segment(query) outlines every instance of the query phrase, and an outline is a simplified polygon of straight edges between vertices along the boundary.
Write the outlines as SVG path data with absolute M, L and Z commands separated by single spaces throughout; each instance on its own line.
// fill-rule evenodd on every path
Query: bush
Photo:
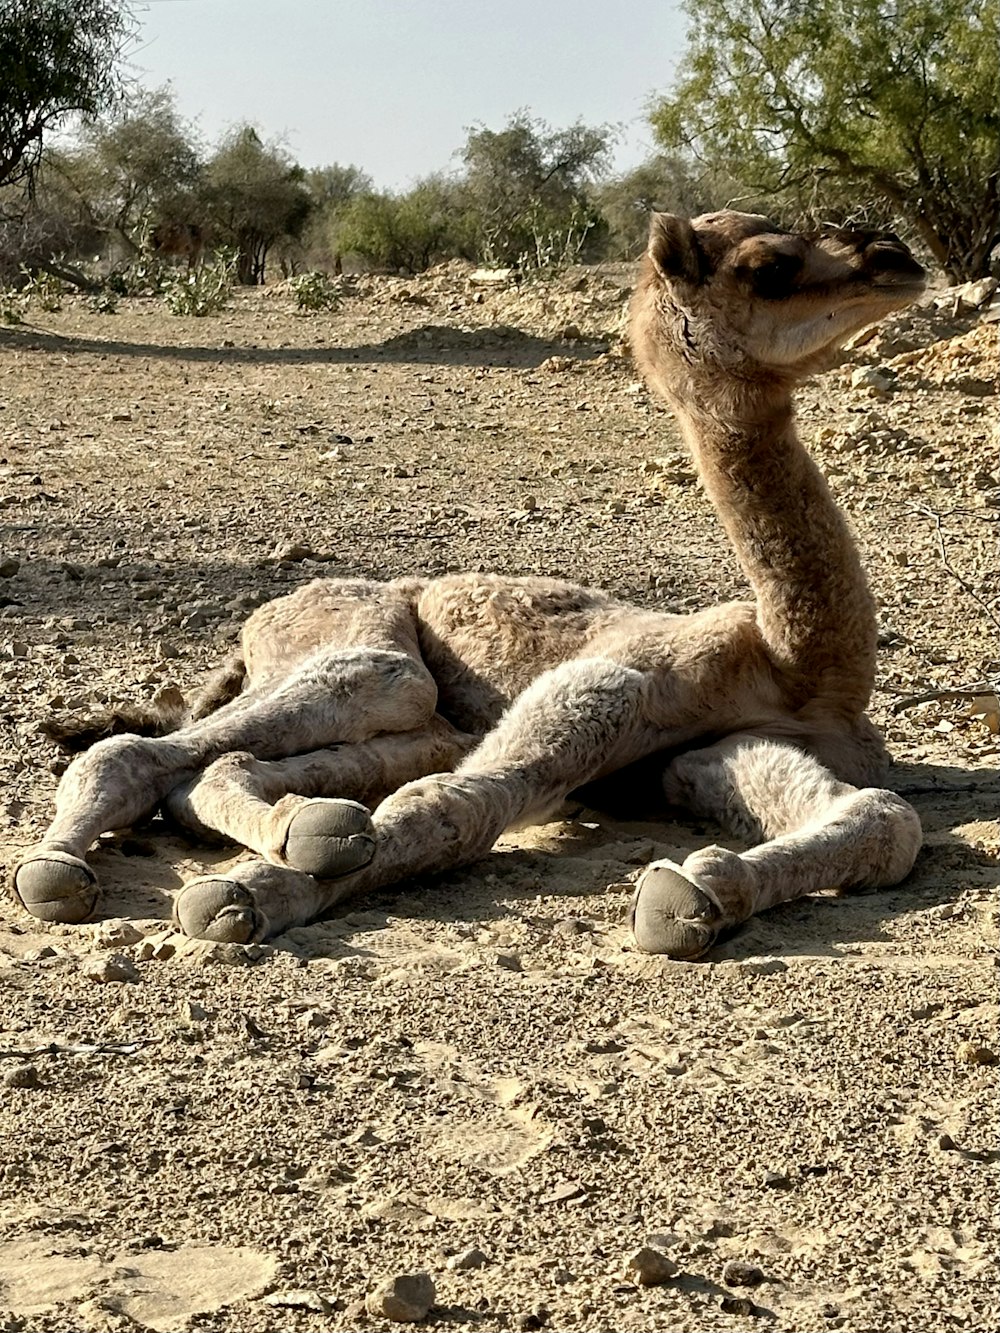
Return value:
M 224 307 L 236 281 L 239 256 L 235 248 L 220 248 L 210 261 L 188 271 L 168 276 L 163 285 L 163 294 L 166 305 L 172 314 L 201 317 L 216 313 Z
M 336 281 L 328 274 L 316 271 L 299 275 L 290 280 L 289 287 L 295 297 L 298 310 L 306 312 L 329 310 L 336 308 L 340 301 L 340 289 Z

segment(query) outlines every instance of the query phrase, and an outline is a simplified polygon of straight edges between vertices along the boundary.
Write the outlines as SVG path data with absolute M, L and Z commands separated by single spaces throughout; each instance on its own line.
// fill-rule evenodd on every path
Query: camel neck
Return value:
M 756 595 L 760 630 L 773 660 L 787 677 L 793 694 L 805 698 L 839 698 L 847 712 L 863 712 L 873 683 L 876 634 L 873 604 L 852 537 L 825 480 L 799 441 L 790 392 L 770 388 L 757 394 L 747 385 L 731 398 L 724 413 L 674 400 L 677 416 L 704 485 Z

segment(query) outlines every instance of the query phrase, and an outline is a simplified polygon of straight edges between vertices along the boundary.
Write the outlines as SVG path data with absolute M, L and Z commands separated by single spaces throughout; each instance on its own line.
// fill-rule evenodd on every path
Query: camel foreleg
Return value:
M 858 788 L 838 780 L 812 756 L 790 744 L 752 735 L 734 735 L 706 749 L 689 752 L 675 759 L 667 771 L 664 785 L 669 800 L 716 821 L 743 838 L 763 840 L 741 855 L 714 845 L 693 852 L 680 867 L 666 860 L 652 863 L 640 878 L 633 904 L 633 927 L 637 943 L 644 950 L 680 958 L 696 957 L 710 947 L 719 932 L 775 905 L 822 889 L 881 888 L 899 882 L 911 869 L 922 840 L 919 818 L 910 805 L 892 792 L 876 788 Z

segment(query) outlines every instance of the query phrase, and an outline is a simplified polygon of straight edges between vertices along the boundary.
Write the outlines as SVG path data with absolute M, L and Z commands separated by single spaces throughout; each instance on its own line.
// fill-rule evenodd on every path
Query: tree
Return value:
M 301 236 L 312 206 L 303 171 L 280 145 L 264 143 L 252 125 L 242 125 L 227 135 L 206 165 L 204 175 L 206 202 L 216 239 L 238 250 L 237 272 L 240 283 L 252 285 L 264 282 L 268 251 L 278 239 Z
M 594 191 L 594 200 L 606 222 L 609 232 L 609 252 L 624 258 L 633 258 L 644 249 L 648 238 L 650 213 L 656 210 L 691 216 L 723 208 L 743 192 L 741 187 L 724 173 L 706 169 L 693 160 L 689 154 L 659 154 L 623 175 L 608 181 Z
M 555 241 L 578 238 L 581 243 L 599 220 L 588 196 L 588 187 L 608 171 L 615 132 L 610 126 L 587 127 L 580 122 L 558 131 L 523 110 L 516 113 L 499 132 L 481 126 L 470 129 L 462 155 L 465 166 L 465 189 L 470 213 L 476 218 L 479 255 L 490 263 L 513 264 L 542 257 Z
M 463 250 L 461 207 L 454 182 L 436 174 L 418 182 L 410 191 L 401 195 L 372 192 L 357 197 L 346 206 L 335 221 L 336 241 L 340 252 L 358 254 L 376 268 L 412 272 L 422 271 L 434 262 Z
M 135 23 L 124 0 L 0 0 L 0 185 L 32 183 L 47 131 L 72 112 L 93 118 L 118 102 L 123 92 L 122 57 L 132 37 Z
M 81 129 L 79 143 L 73 150 L 47 154 L 47 166 L 60 173 L 75 191 L 90 223 L 99 231 L 116 233 L 129 245 L 137 245 L 145 229 L 153 222 L 173 221 L 187 223 L 195 221 L 200 209 L 196 196 L 201 165 L 193 130 L 179 118 L 170 89 L 141 92 L 129 102 L 122 114 L 86 123 Z
M 654 130 L 665 149 L 689 148 L 708 160 L 738 165 L 737 174 L 764 192 L 813 188 L 820 206 L 829 186 L 842 201 L 847 186 L 884 202 L 924 243 L 954 282 L 983 275 L 1000 233 L 1000 0 L 685 0 L 689 21 L 688 45 L 677 84 L 650 114 Z

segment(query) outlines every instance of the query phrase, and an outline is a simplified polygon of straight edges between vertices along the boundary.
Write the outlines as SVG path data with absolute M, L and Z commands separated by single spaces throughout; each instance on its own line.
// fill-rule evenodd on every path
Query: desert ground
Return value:
M 997 433 L 998 323 L 948 297 L 892 319 L 801 395 L 800 428 L 850 517 L 880 603 L 881 660 L 872 709 L 896 757 L 890 783 L 920 810 L 927 840 L 913 875 L 891 892 L 807 898 L 759 917 L 694 964 L 638 954 L 623 923 L 634 878 L 653 856 L 682 857 L 718 832 L 650 810 L 567 807 L 559 820 L 506 837 L 485 863 L 347 905 L 347 913 L 248 948 L 188 942 L 170 927 L 171 898 L 185 878 L 239 854 L 186 843 L 159 821 L 102 839 L 91 860 L 106 889 L 99 920 L 79 927 L 41 925 L 6 897 L 0 904 L 0 1331 L 34 1333 L 389 1329 L 382 1281 L 423 1272 L 424 1327 L 493 1330 L 841 1330 L 927 1333 L 1000 1327 L 996 1248 L 997 886 L 1000 879 L 1000 626 L 1000 440 Z M 639 385 L 620 337 L 631 269 L 576 270 L 548 282 L 485 285 L 456 263 L 418 278 L 348 279 L 337 310 L 300 315 L 286 286 L 238 294 L 218 317 L 176 318 L 151 298 L 99 315 L 80 298 L 0 331 L 0 855 L 5 873 L 43 830 L 63 759 L 41 732 L 45 719 L 190 686 L 221 659 L 250 608 L 313 577 L 480 569 L 570 577 L 661 608 L 690 609 L 747 591 L 666 412 Z M 641 1286 L 629 1261 L 651 1249 L 661 1282 Z

